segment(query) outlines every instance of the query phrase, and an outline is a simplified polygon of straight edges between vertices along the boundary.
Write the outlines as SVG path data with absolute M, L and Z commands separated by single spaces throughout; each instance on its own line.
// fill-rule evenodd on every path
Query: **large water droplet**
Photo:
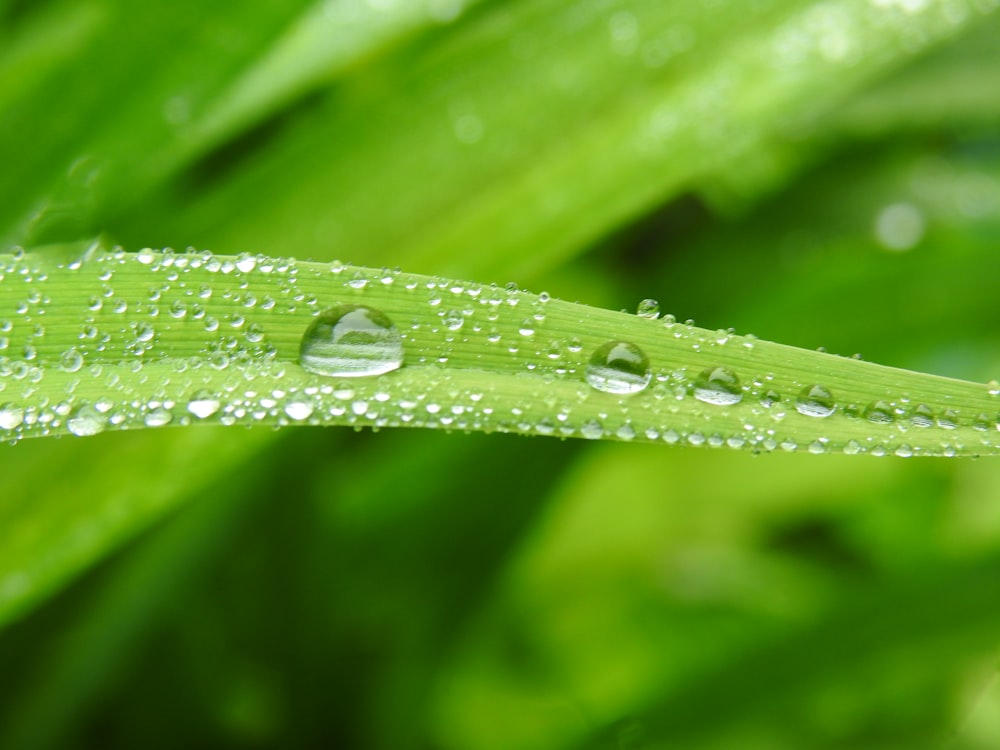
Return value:
M 693 392 L 696 399 L 706 403 L 723 406 L 735 404 L 742 400 L 743 394 L 738 377 L 729 369 L 722 367 L 710 368 L 701 373 L 695 382 Z
M 316 317 L 307 329 L 300 344 L 299 361 L 304 369 L 317 374 L 341 377 L 357 377 L 378 375 L 398 369 L 403 363 L 402 337 L 398 329 L 384 313 L 366 306 L 354 305 L 338 305 L 326 310 Z
M 590 386 L 604 392 L 616 394 L 631 394 L 639 392 L 647 387 L 651 379 L 648 359 L 639 347 L 628 342 L 620 341 L 610 341 L 597 348 L 592 355 L 585 369 L 585 379 Z
M 801 414 L 812 417 L 822 418 L 829 417 L 835 410 L 835 403 L 831 392 L 819 384 L 805 387 L 797 398 L 795 409 Z

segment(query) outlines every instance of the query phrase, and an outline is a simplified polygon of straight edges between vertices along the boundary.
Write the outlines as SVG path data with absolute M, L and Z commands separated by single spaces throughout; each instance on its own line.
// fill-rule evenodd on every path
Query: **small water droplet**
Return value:
M 604 430 L 603 426 L 599 421 L 591 419 L 584 422 L 580 428 L 581 435 L 586 439 L 600 439 L 604 434 Z
M 221 407 L 221 402 L 211 391 L 205 390 L 200 390 L 193 394 L 191 399 L 187 405 L 188 411 L 196 417 L 200 419 L 208 418 L 218 412 Z
M 766 408 L 770 408 L 776 404 L 780 403 L 781 399 L 780 394 L 774 390 L 767 390 L 760 398 L 760 404 Z
M 797 399 L 795 409 L 801 414 L 812 417 L 821 418 L 829 417 L 835 410 L 835 403 L 831 392 L 823 386 L 816 384 L 803 389 Z
M 889 403 L 883 400 L 879 400 L 872 403 L 865 409 L 864 416 L 868 421 L 877 424 L 890 424 L 894 422 L 895 418 L 892 407 Z
M 303 336 L 300 347 L 299 362 L 305 370 L 322 375 L 341 377 L 358 377 L 379 375 L 398 369 L 403 364 L 403 350 L 401 333 L 384 313 L 369 307 L 357 305 L 338 305 L 324 311 L 312 321 Z
M 933 426 L 935 422 L 935 416 L 933 410 L 925 404 L 920 404 L 914 408 L 909 420 L 914 426 L 924 428 Z
M 146 413 L 144 417 L 144 422 L 147 427 L 160 427 L 165 426 L 171 422 L 173 417 L 171 412 L 167 409 L 163 407 L 157 407 Z
M 631 394 L 639 392 L 647 387 L 651 379 L 651 374 L 647 357 L 638 346 L 625 341 L 610 341 L 597 348 L 592 355 L 586 367 L 585 378 L 589 385 L 599 391 L 616 394 Z
M 945 410 L 937 420 L 938 426 L 944 429 L 955 429 L 958 424 L 958 414 L 953 410 Z
M 456 310 L 450 310 L 442 314 L 442 320 L 448 330 L 455 331 L 461 329 L 464 323 L 464 318 L 460 312 Z
M 743 392 L 738 377 L 729 369 L 721 367 L 704 370 L 695 381 L 693 393 L 697 400 L 710 404 L 724 406 L 736 404 L 742 400 Z
M 13 404 L 8 403 L 0 406 L 0 429 L 9 430 L 13 430 L 20 426 L 23 422 L 24 416 L 24 409 Z
M 314 408 L 310 402 L 297 399 L 290 399 L 284 406 L 284 413 L 291 419 L 297 421 L 302 421 L 307 419 L 312 415 Z
M 648 298 L 641 301 L 637 308 L 636 316 L 656 320 L 659 316 L 660 310 L 658 300 Z
M 91 405 L 85 404 L 75 410 L 66 423 L 67 428 L 71 434 L 82 437 L 95 435 L 103 431 L 105 424 L 105 417 Z
M 60 368 L 65 372 L 71 373 L 79 371 L 82 367 L 84 363 L 84 359 L 78 350 L 74 348 L 68 350 L 63 353 L 60 359 Z

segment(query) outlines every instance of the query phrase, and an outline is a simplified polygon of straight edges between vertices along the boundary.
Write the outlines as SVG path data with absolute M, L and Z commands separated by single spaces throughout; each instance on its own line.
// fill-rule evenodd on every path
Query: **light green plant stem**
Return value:
M 26 437 L 187 424 L 407 426 L 722 446 L 762 451 L 776 449 L 907 455 L 976 455 L 1000 453 L 997 388 L 896 369 L 673 322 L 587 307 L 517 290 L 391 271 L 257 256 L 91 249 L 80 258 L 60 262 L 53 253 L 0 255 L 0 434 L 13 441 Z M 330 377 L 305 371 L 298 362 L 301 337 L 317 313 L 341 303 L 366 305 L 387 315 L 403 334 L 403 367 L 375 377 Z M 621 396 L 588 386 L 586 365 L 597 348 L 612 340 L 636 344 L 650 360 L 651 383 L 639 392 Z M 739 379 L 721 399 L 699 387 L 699 377 L 723 367 Z M 803 392 L 818 384 L 832 395 L 831 410 L 802 403 Z

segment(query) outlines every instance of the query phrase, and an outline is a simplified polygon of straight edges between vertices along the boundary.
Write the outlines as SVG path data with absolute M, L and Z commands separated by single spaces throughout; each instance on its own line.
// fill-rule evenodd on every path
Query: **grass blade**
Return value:
M 998 388 L 901 370 L 659 319 L 602 310 L 520 291 L 390 271 L 264 257 L 95 250 L 83 259 L 58 264 L 39 254 L 8 256 L 0 263 L 4 338 L 2 427 L 10 439 L 68 433 L 89 436 L 106 430 L 192 424 L 410 426 L 707 445 L 749 449 L 911 455 L 978 455 L 998 452 Z M 319 375 L 300 364 L 301 341 L 319 313 L 339 305 L 360 305 L 385 315 L 401 340 L 403 358 L 367 378 L 340 369 Z M 618 358 L 608 369 L 595 367 L 601 356 Z

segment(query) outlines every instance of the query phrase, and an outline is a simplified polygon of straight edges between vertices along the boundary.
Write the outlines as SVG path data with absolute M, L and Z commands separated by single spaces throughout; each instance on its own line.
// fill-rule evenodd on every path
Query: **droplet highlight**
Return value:
M 403 361 L 402 335 L 393 322 L 382 312 L 363 305 L 338 305 L 322 312 L 314 319 L 305 332 L 300 345 L 299 361 L 304 370 L 321 375 L 339 377 L 360 377 L 380 375 L 401 368 Z

